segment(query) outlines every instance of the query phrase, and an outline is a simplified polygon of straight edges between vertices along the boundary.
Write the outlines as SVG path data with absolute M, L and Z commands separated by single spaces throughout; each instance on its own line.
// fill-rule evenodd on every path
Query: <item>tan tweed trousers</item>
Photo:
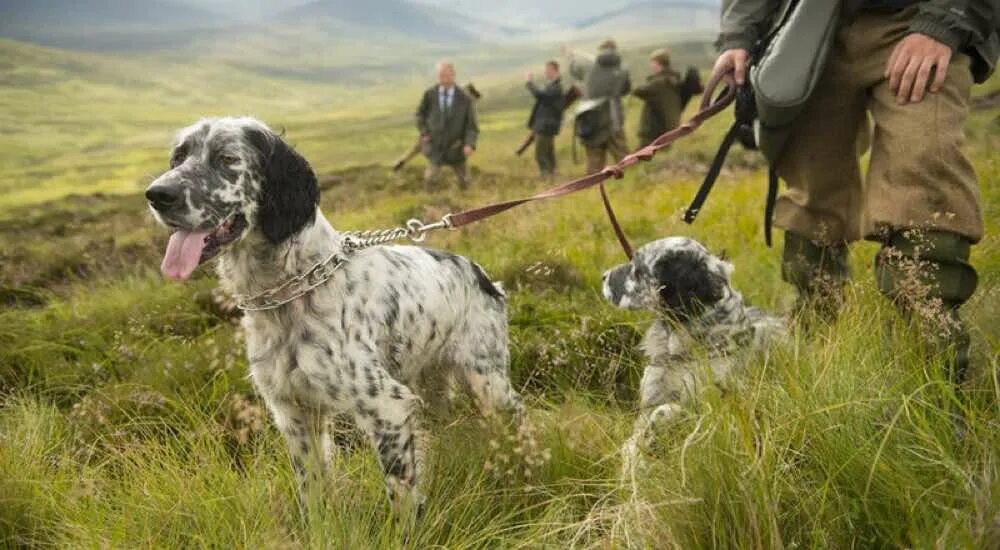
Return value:
M 823 73 L 813 97 L 796 122 L 776 169 L 788 186 L 776 205 L 774 224 L 824 245 L 866 238 L 880 240 L 890 230 L 916 227 L 931 228 L 959 234 L 977 243 L 984 233 L 978 184 L 972 165 L 961 151 L 972 83 L 969 57 L 957 53 L 953 56 L 943 88 L 936 94 L 928 93 L 921 102 L 898 105 L 883 72 L 894 46 L 906 36 L 913 9 L 891 14 L 863 13 L 840 28 Z M 867 178 L 863 178 L 859 157 L 859 133 L 867 134 L 868 118 L 875 124 L 870 140 L 871 154 Z

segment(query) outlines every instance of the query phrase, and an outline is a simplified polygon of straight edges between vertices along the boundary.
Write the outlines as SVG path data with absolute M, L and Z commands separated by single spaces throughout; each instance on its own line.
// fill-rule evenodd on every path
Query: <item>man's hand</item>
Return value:
M 525 81 L 527 82 L 531 82 L 533 79 L 533 75 L 531 72 L 527 72 L 526 74 L 525 72 Z
M 463 152 L 465 156 L 465 157 L 469 157 L 474 153 L 474 149 L 473 147 L 469 145 L 465 145 L 463 148 Z
M 723 51 L 717 59 L 712 71 L 712 78 L 715 78 L 729 71 L 733 71 L 735 80 L 738 85 L 744 85 L 746 78 L 746 70 L 750 55 L 748 50 L 739 48 Z
M 425 134 L 421 135 L 420 139 L 422 143 L 429 143 L 431 140 L 431 136 L 428 134 Z
M 890 89 L 896 96 L 897 103 L 902 105 L 911 102 L 918 102 L 922 100 L 928 87 L 931 72 L 934 71 L 934 79 L 929 88 L 931 93 L 939 92 L 944 82 L 953 52 L 950 47 L 924 34 L 913 33 L 901 40 L 894 49 L 886 65 L 885 77 L 889 79 Z

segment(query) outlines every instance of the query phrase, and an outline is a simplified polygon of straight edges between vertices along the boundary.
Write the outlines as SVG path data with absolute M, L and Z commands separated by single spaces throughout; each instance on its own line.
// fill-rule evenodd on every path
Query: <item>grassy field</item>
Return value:
M 9 547 L 190 547 L 449 548 L 510 547 L 999 548 L 1000 544 L 1000 322 L 1000 157 L 1000 108 L 975 111 L 968 124 L 968 151 L 981 177 L 988 237 L 973 250 L 981 288 L 966 310 L 973 329 L 976 372 L 968 386 L 957 392 L 936 363 L 922 358 L 917 331 L 901 321 L 875 290 L 869 267 L 875 246 L 861 243 L 852 252 L 855 279 L 838 322 L 795 331 L 788 343 L 749 364 L 736 391 L 712 390 L 658 441 L 638 491 L 618 485 L 619 447 L 630 431 L 642 361 L 636 347 L 650 316 L 614 310 L 599 296 L 600 273 L 622 259 L 595 192 L 521 209 L 457 232 L 435 234 L 427 244 L 470 256 L 511 291 L 512 376 L 528 402 L 535 431 L 531 445 L 517 444 L 462 404 L 451 416 L 428 418 L 432 436 L 426 516 L 415 526 L 396 521 L 388 508 L 374 455 L 346 428 L 326 483 L 326 500 L 304 517 L 299 514 L 287 454 L 248 380 L 241 331 L 211 305 L 212 278 L 206 271 L 187 285 L 168 283 L 156 271 L 167 235 L 152 224 L 139 191 L 165 166 L 170 133 L 204 114 L 252 113 L 281 128 L 315 166 L 323 186 L 323 210 L 338 229 L 389 227 L 415 216 L 429 221 L 453 210 L 541 189 L 530 159 L 513 157 L 529 104 L 514 75 L 496 72 L 474 76 L 487 93 L 481 109 L 482 143 L 472 164 L 477 183 L 470 193 L 422 188 L 420 160 L 396 175 L 386 165 L 415 138 L 409 118 L 423 83 L 405 81 L 359 89 L 336 84 L 254 77 L 225 63 L 143 70 L 143 58 L 111 59 L 4 43 L 0 72 L 0 377 L 0 544 Z M 734 284 L 756 305 L 785 312 L 794 296 L 779 278 L 779 253 L 761 242 L 764 174 L 754 155 L 735 150 L 717 189 L 694 227 L 678 221 L 728 121 L 723 115 L 692 137 L 609 187 L 620 217 L 636 244 L 668 235 L 692 235 L 735 263 Z M 566 134 L 557 146 L 564 174 L 576 174 Z M 630 102 L 629 125 L 634 129 L 639 104 Z M 1000 87 L 996 77 L 980 94 Z

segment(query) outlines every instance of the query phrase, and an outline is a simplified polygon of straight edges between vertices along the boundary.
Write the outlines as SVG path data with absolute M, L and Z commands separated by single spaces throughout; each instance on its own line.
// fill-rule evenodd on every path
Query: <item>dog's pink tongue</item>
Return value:
M 161 270 L 164 275 L 171 279 L 180 281 L 189 279 L 193 272 L 198 266 L 205 243 L 205 239 L 211 232 L 191 232 L 180 230 L 171 235 L 163 261 L 161 265 Z

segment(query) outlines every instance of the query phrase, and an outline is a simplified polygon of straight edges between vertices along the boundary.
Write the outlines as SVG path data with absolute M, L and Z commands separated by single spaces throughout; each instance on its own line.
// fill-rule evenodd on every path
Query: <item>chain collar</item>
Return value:
M 334 253 L 324 260 L 314 265 L 310 269 L 283 282 L 276 286 L 255 295 L 239 295 L 235 296 L 238 308 L 245 311 L 261 311 L 275 309 L 296 299 L 310 292 L 317 287 L 329 280 L 337 270 L 343 266 L 348 260 L 347 256 L 339 253 Z
M 404 227 L 381 230 L 347 232 L 343 234 L 342 250 L 315 264 L 307 270 L 280 283 L 276 286 L 254 295 L 235 295 L 237 307 L 244 311 L 262 311 L 276 309 L 305 295 L 326 282 L 344 265 L 349 261 L 350 256 L 359 250 L 407 238 L 414 242 L 422 242 L 429 231 L 453 227 L 448 215 L 437 222 L 428 225 L 416 219 L 409 220 Z

